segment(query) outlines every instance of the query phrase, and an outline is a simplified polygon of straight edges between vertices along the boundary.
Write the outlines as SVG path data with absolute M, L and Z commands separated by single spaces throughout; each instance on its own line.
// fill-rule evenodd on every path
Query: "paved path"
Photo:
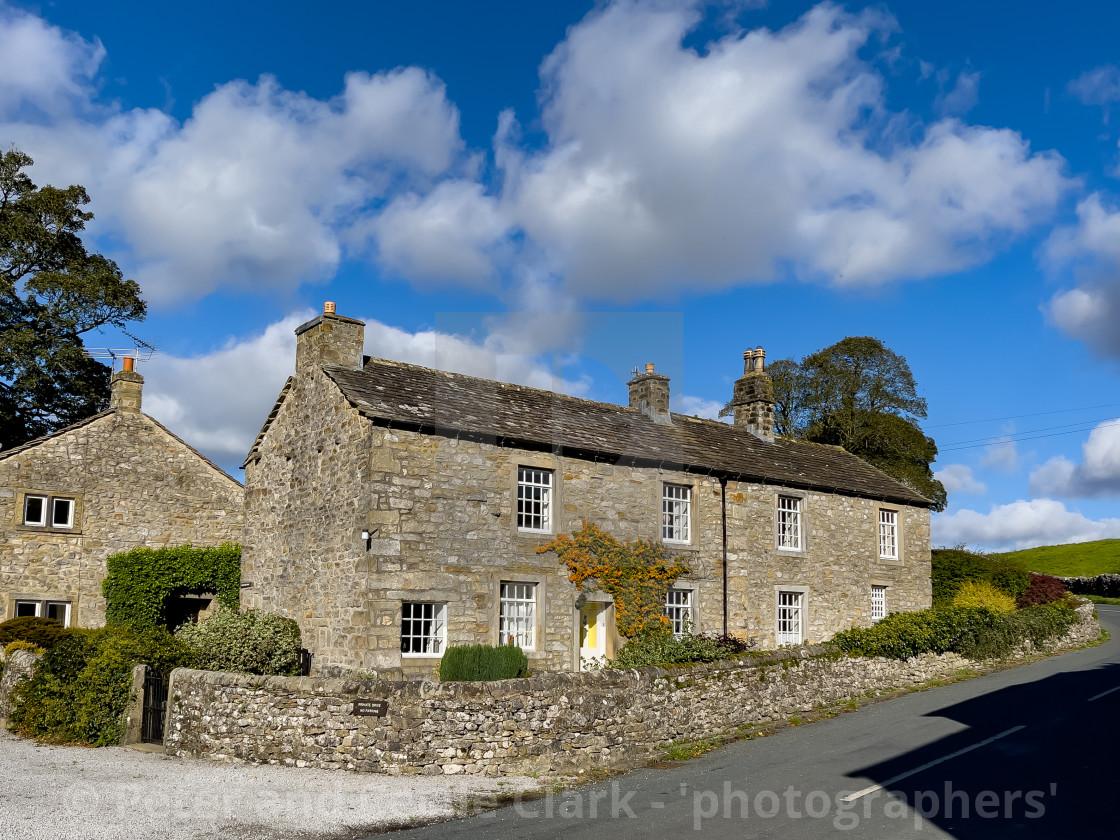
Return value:
M 606 783 L 575 789 L 545 800 L 530 801 L 479 816 L 408 831 L 408 840 L 463 840 L 517 838 L 678 839 L 702 831 L 705 838 L 823 838 L 850 831 L 862 838 L 939 837 L 972 838 L 1111 838 L 1120 835 L 1115 760 L 1120 751 L 1120 609 L 1101 606 L 1099 613 L 1113 640 L 1104 645 L 1043 660 L 1033 664 L 872 705 L 834 719 L 786 730 L 768 738 L 731 745 L 673 769 L 638 771 Z
M 149 837 L 164 840 L 209 840 L 220 837 L 241 840 L 278 840 L 282 838 L 352 838 L 383 829 L 453 816 L 491 792 L 533 789 L 538 784 L 530 779 L 486 779 L 467 777 L 396 777 L 268 766 L 230 765 L 116 748 L 50 747 L 17 738 L 0 730 L 0 839 L 39 838 L 85 840 L 120 840 Z

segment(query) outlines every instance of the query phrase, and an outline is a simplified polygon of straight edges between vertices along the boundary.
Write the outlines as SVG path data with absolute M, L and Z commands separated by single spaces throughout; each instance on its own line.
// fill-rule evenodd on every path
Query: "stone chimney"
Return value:
M 111 381 L 110 409 L 131 413 L 140 413 L 142 406 L 142 391 L 144 380 L 143 376 L 134 371 L 134 358 L 126 356 L 123 360 L 123 369 L 112 376 Z
M 745 428 L 753 434 L 767 442 L 774 442 L 773 391 L 772 383 L 765 371 L 765 351 L 761 346 L 753 350 L 744 351 L 744 376 L 735 382 L 732 403 L 734 414 L 734 425 Z
M 669 377 L 656 373 L 654 363 L 646 363 L 644 373 L 635 372 L 634 377 L 628 384 L 629 392 L 629 404 L 631 408 L 638 408 L 655 422 L 665 424 L 671 424 L 669 409 L 670 392 L 669 387 Z
M 336 315 L 334 302 L 325 302 L 323 314 L 300 326 L 294 331 L 297 337 L 296 370 L 297 375 L 307 374 L 315 367 L 326 364 L 360 368 L 363 362 L 364 321 Z

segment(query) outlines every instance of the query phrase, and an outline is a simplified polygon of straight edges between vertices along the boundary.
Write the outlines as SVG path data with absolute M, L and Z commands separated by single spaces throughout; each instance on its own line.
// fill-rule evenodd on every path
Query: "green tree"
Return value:
M 840 446 L 932 500 L 938 510 L 944 509 L 948 497 L 944 488 L 933 476 L 931 466 L 937 455 L 936 443 L 920 429 L 919 420 L 926 417 L 926 401 L 917 395 L 916 382 L 905 358 L 872 337 L 848 337 L 801 360 L 780 359 L 767 368 L 773 382 L 775 405 L 775 432 L 784 436 Z M 732 412 L 729 404 L 721 414 Z
M 89 253 L 78 235 L 94 215 L 82 209 L 91 200 L 82 186 L 74 185 L 61 189 L 50 186 L 37 187 L 24 171 L 34 163 L 29 156 L 14 148 L 0 154 L 0 448 L 8 448 L 53 431 L 108 407 L 110 369 L 85 355 L 82 335 L 109 325 L 123 329 L 127 323 L 142 320 L 147 312 L 137 282 L 125 279 L 115 262 L 99 254 Z

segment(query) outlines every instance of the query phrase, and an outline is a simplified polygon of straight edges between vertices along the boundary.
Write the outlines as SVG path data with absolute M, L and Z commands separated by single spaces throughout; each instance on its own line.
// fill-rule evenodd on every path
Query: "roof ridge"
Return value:
M 374 363 L 385 363 L 393 366 L 464 379 L 472 380 L 476 382 L 540 394 L 562 399 L 598 406 L 614 410 L 622 409 L 640 414 L 640 410 L 629 406 L 571 395 L 556 391 L 497 380 L 405 362 L 377 357 L 367 357 L 365 364 Z M 356 368 L 333 364 L 324 364 L 322 369 L 356 373 L 363 373 L 365 365 L 361 368 Z

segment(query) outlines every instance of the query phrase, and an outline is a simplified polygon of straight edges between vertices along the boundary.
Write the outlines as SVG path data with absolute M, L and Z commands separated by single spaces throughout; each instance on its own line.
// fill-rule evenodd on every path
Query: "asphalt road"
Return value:
M 863 838 L 938 837 L 975 838 L 1112 838 L 1120 835 L 1120 789 L 1115 768 L 1120 735 L 1120 608 L 1101 606 L 1098 613 L 1113 637 L 1107 644 L 998 673 L 872 705 L 837 718 L 790 729 L 770 737 L 731 745 L 672 769 L 645 770 L 468 818 L 407 832 L 409 840 L 460 840 L 484 838 L 677 838 L 694 832 L 715 838 L 816 838 L 851 832 Z

